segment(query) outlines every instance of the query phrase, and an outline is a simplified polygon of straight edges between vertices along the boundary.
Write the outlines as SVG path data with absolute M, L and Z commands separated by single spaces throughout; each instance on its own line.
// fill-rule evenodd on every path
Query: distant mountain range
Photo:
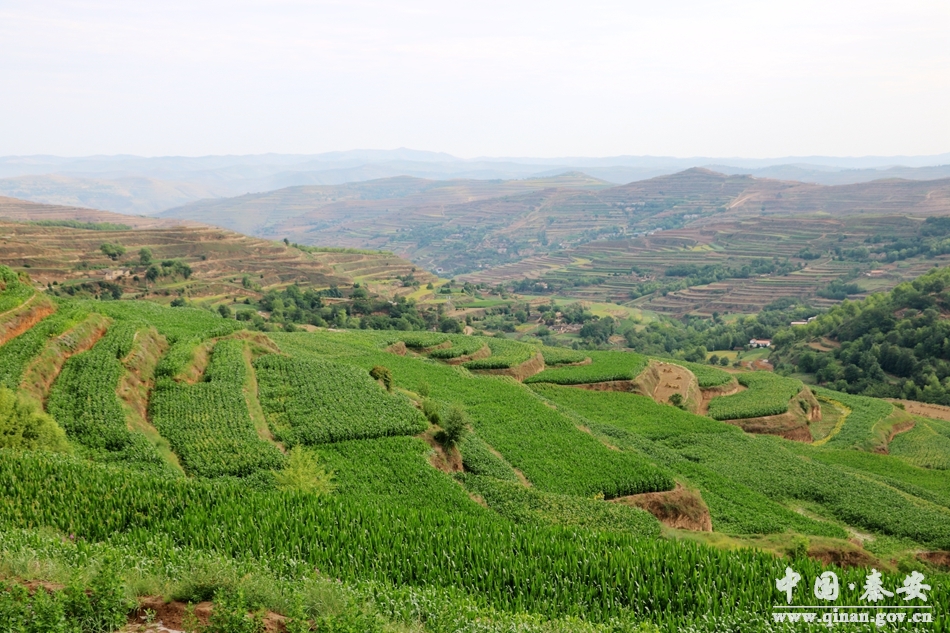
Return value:
M 927 180 L 950 177 L 950 154 L 920 157 L 787 157 L 771 159 L 718 158 L 706 157 L 683 158 L 643 156 L 536 158 L 489 158 L 462 159 L 443 153 L 399 149 L 395 150 L 361 150 L 310 155 L 271 154 L 240 156 L 171 157 L 99 156 L 68 158 L 52 156 L 0 156 L 0 194 L 45 203 L 90 207 L 132 214 L 152 214 L 199 200 L 230 197 L 300 186 L 327 186 L 404 176 L 434 180 L 509 180 L 552 177 L 567 172 L 579 172 L 617 185 L 674 173 L 694 167 L 708 167 L 718 172 L 829 185 L 862 183 L 884 178 Z

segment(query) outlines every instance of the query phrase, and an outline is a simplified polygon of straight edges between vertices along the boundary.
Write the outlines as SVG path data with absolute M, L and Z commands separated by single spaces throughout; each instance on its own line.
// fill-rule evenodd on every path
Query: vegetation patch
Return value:
M 158 380 L 150 403 L 149 414 L 154 425 L 169 442 L 188 474 L 203 477 L 219 477 L 223 476 L 246 477 L 282 467 L 283 455 L 273 444 L 260 439 L 249 414 L 243 391 L 246 369 L 242 340 L 220 340 L 215 346 L 202 382 L 191 385 L 164 378 Z
M 729 420 L 779 415 L 788 412 L 790 400 L 805 388 L 800 380 L 784 377 L 768 372 L 751 372 L 737 375 L 737 381 L 748 389 L 732 395 L 714 398 L 709 405 L 709 416 L 718 420 Z
M 548 369 L 525 380 L 526 383 L 540 383 L 545 382 L 564 385 L 569 385 L 613 381 L 633 380 L 645 370 L 650 360 L 638 354 L 617 352 L 591 351 L 586 354 L 591 358 L 591 363 L 587 365 L 563 367 Z
M 267 354 L 255 361 L 261 404 L 275 438 L 289 446 L 300 444 L 313 445 L 346 440 L 398 435 L 412 435 L 422 432 L 427 425 L 422 415 L 405 396 L 388 394 L 366 371 L 359 368 L 316 358 L 300 359 Z

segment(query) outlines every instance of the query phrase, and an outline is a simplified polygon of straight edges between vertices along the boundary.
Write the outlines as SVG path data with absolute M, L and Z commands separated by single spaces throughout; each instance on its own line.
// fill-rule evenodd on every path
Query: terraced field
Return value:
M 876 437 L 894 411 L 837 395 L 852 411 L 824 446 L 744 433 L 737 427 L 635 394 L 579 390 L 570 383 L 640 375 L 649 359 L 623 352 L 554 350 L 503 339 L 416 332 L 358 330 L 268 333 L 238 331 L 241 323 L 204 310 L 165 307 L 139 301 L 62 301 L 54 312 L 0 346 L 1 424 L 8 424 L 10 392 L 75 323 L 93 322 L 105 328 L 93 346 L 60 360 L 45 403 L 19 387 L 14 397 L 46 410 L 66 431 L 72 455 L 0 447 L 0 550 L 31 561 L 29 578 L 59 591 L 54 572 L 99 585 L 65 590 L 65 595 L 99 596 L 106 581 L 95 572 L 108 562 L 119 595 L 186 576 L 190 585 L 168 585 L 187 600 L 216 597 L 216 613 L 226 613 L 232 588 L 254 604 L 332 631 L 416 630 L 431 633 L 524 631 L 528 633 L 713 630 L 772 631 L 765 615 L 776 601 L 774 582 L 789 565 L 809 580 L 827 570 L 836 572 L 845 587 L 879 568 L 888 587 L 899 586 L 910 569 L 921 569 L 932 582 L 931 604 L 949 604 L 947 576 L 913 557 L 917 552 L 950 549 L 950 513 L 942 439 L 950 437 L 946 423 L 924 420 L 890 440 L 891 455 L 879 455 L 863 439 Z M 144 377 L 147 420 L 182 469 L 177 470 L 140 426 L 129 425 L 120 395 L 122 375 L 137 363 L 131 353 L 143 331 L 164 344 L 151 345 L 155 378 Z M 733 409 L 762 415 L 802 386 L 795 380 L 761 372 L 736 375 L 748 390 L 721 399 Z M 484 349 L 509 368 L 538 357 L 553 363 L 530 384 L 456 364 L 446 350 Z M 698 511 L 715 532 L 669 528 L 669 524 Z M 730 373 L 695 365 L 699 385 L 722 386 Z M 845 569 L 820 560 L 850 560 L 853 552 L 859 567 Z M 645 493 L 658 500 L 649 512 L 636 506 Z M 461 440 L 447 439 L 453 419 L 461 425 Z M 794 595 L 797 604 L 807 604 L 810 584 Z M 232 622 L 248 622 L 246 603 Z M 859 599 L 859 593 L 844 588 L 842 599 Z M 847 542 L 857 532 L 867 548 Z

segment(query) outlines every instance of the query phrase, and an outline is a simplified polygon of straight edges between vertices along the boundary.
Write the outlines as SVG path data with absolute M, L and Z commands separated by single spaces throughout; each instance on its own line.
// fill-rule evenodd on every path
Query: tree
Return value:
M 218 307 L 218 311 L 220 315 L 224 318 L 230 319 L 233 315 L 232 311 L 228 305 L 224 304 L 220 304 Z
M 468 416 L 462 408 L 457 405 L 453 405 L 443 419 L 441 423 L 442 430 L 438 438 L 445 446 L 453 446 L 461 440 L 467 429 L 469 422 Z
M 138 251 L 140 263 L 143 266 L 147 266 L 151 264 L 152 260 L 152 252 L 148 247 L 143 247 Z
M 100 245 L 100 250 L 113 261 L 117 260 L 121 255 L 125 254 L 126 250 L 125 247 L 119 244 L 104 243 Z
M 157 280 L 161 273 L 160 269 L 156 265 L 152 265 L 147 268 L 145 275 L 146 280 L 153 283 Z
M 444 333 L 462 333 L 462 328 L 461 323 L 457 320 L 447 317 L 440 320 L 439 327 L 440 331 Z

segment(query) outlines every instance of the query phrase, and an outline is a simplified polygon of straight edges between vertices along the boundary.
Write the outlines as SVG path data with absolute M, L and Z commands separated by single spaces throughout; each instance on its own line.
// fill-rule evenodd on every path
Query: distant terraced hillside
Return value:
M 857 184 L 829 186 L 718 173 L 698 168 L 614 187 L 578 172 L 550 178 L 501 181 L 433 181 L 404 177 L 334 186 L 293 187 L 267 193 L 194 203 L 162 213 L 163 217 L 202 221 L 261 236 L 290 239 L 302 243 L 391 250 L 431 270 L 441 268 L 450 274 L 463 274 L 514 263 L 536 256 L 544 256 L 605 239 L 629 240 L 637 234 L 654 230 L 709 225 L 751 216 L 774 215 L 783 217 L 827 214 L 839 219 L 846 216 L 914 215 L 919 217 L 950 214 L 950 179 L 919 181 L 889 179 Z
M 305 251 L 285 244 L 247 236 L 194 222 L 129 216 L 89 209 L 36 204 L 7 198 L 0 200 L 0 264 L 27 271 L 36 283 L 75 286 L 85 284 L 117 286 L 127 293 L 149 293 L 163 297 L 183 295 L 192 298 L 223 296 L 257 296 L 263 290 L 295 283 L 318 288 L 365 282 L 375 291 L 387 294 L 403 292 L 395 277 L 413 274 L 422 284 L 434 280 L 434 276 L 417 270 L 411 263 L 389 253 L 333 249 Z M 148 284 L 145 276 L 148 266 L 142 262 L 139 251 L 148 248 L 153 264 L 175 260 L 187 265 L 191 272 L 190 276 L 170 275 Z M 101 248 L 105 243 L 119 245 L 126 251 L 112 260 Z

